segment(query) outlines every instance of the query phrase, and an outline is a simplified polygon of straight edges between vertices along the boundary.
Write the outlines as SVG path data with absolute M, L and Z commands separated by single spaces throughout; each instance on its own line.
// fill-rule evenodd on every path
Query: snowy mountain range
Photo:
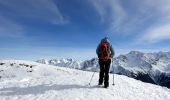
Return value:
M 116 57 L 113 60 L 113 66 L 111 66 L 110 71 L 116 73 L 116 74 L 125 75 L 142 81 L 151 83 L 163 86 L 170 88 L 170 52 L 166 52 L 150 53 L 144 53 L 137 51 L 131 51 L 130 53 Z M 49 60 L 43 59 L 36 61 L 43 64 L 47 64 L 52 65 L 63 67 L 72 68 L 83 70 L 94 71 L 99 71 L 98 59 L 96 58 L 92 58 L 94 59 L 83 61 L 78 61 L 71 59 L 64 59 L 56 60 L 58 59 Z M 114 67 L 114 71 L 113 69 Z
M 70 59 L 65 59 L 61 58 L 63 59 L 53 59 L 49 60 L 45 59 L 37 60 L 36 62 L 43 64 L 53 65 L 63 67 L 76 69 L 90 71 L 95 71 L 99 69 L 98 62 L 99 61 L 95 58 L 91 59 L 92 60 L 80 61 L 69 58 Z
M 110 78 L 109 82 L 110 84 L 109 88 L 106 89 L 95 85 L 98 83 L 98 72 L 95 73 L 90 85 L 88 85 L 92 75 L 93 75 L 93 72 L 77 70 L 58 66 L 54 66 L 45 64 L 42 64 L 30 61 L 14 60 L 0 60 L 0 99 L 3 100 L 139 100 L 137 99 L 143 100 L 147 100 L 149 97 L 149 100 L 170 100 L 170 89 L 149 83 L 145 83 L 123 75 L 114 75 L 114 81 L 115 85 L 113 87 L 112 82 L 113 80 Z M 94 63 L 90 63 L 91 61 L 85 64 L 93 65 Z M 109 75 L 112 76 L 112 74 Z

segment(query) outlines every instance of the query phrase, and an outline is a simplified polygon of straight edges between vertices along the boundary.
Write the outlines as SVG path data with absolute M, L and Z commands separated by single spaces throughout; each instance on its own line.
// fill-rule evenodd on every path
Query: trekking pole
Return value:
M 88 85 L 90 86 L 91 84 L 91 82 L 93 78 L 96 71 L 93 72 L 95 73 L 93 73 L 89 83 Z M 95 67 L 99 66 L 99 62 L 98 65 Z
M 94 72 L 89 83 L 89 86 L 91 86 L 91 82 L 94 76 L 95 72 Z
M 114 72 L 113 61 L 113 57 L 112 59 L 112 68 L 113 72 L 112 70 L 113 76 L 113 84 L 111 85 L 115 85 L 114 82 Z

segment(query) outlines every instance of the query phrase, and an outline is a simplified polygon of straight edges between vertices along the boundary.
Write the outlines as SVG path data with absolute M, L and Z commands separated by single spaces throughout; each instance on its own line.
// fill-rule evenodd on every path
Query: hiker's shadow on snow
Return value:
M 53 84 L 55 85 L 46 84 L 42 84 L 44 85 L 39 85 L 27 87 L 13 87 L 0 89 L 0 95 L 10 96 L 13 95 L 25 95 L 34 94 L 32 95 L 40 94 L 44 94 L 46 92 L 55 90 L 54 91 L 68 90 L 71 89 L 77 89 L 78 92 L 78 89 L 83 89 L 81 88 L 85 89 L 83 88 L 90 89 L 95 88 L 95 86 L 90 87 L 88 86 L 74 85 L 75 84 L 69 85 L 61 85 Z

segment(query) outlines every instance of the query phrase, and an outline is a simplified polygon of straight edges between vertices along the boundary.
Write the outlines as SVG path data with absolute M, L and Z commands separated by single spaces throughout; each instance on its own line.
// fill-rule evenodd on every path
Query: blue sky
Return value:
M 23 59 L 34 60 L 44 58 L 50 59 L 53 58 L 63 58 L 86 59 L 96 57 L 95 50 L 101 38 L 105 37 L 105 36 L 109 37 L 112 44 L 115 50 L 116 55 L 128 53 L 132 50 L 136 50 L 144 52 L 148 52 L 169 51 L 170 35 L 170 0 L 0 0 L 0 59 Z

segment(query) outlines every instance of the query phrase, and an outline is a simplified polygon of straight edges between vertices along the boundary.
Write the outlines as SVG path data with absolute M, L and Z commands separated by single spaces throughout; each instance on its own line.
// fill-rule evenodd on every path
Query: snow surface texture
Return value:
M 110 71 L 112 72 L 113 70 L 112 68 L 114 68 L 114 73 L 121 74 L 119 75 L 124 75 L 147 82 L 163 86 L 170 88 L 170 52 L 166 52 L 150 53 L 144 53 L 136 51 L 131 51 L 131 52 L 125 55 L 121 55 L 113 59 L 113 67 L 111 67 Z M 99 71 L 99 67 L 97 58 L 92 58 L 94 59 L 83 61 L 78 61 L 71 59 L 66 59 L 56 60 L 58 59 L 46 60 L 47 59 L 38 60 L 37 62 L 45 64 L 54 65 L 63 67 L 72 68 L 83 70 L 94 71 Z
M 98 82 L 98 75 L 97 71 L 94 75 L 94 78 L 92 79 L 91 86 L 88 86 L 88 84 L 93 73 L 94 72 L 90 72 L 73 69 L 53 66 L 50 65 L 40 64 L 33 62 L 28 61 L 8 60 L 0 60 L 0 70 L 1 68 L 0 74 L 1 78 L 0 79 L 0 100 L 149 100 L 170 100 L 170 89 L 156 85 L 155 85 L 148 83 L 144 83 L 135 79 L 120 75 L 115 75 L 115 85 L 113 86 L 111 85 L 112 83 L 112 74 L 110 74 L 110 85 L 111 86 L 107 89 L 95 86 Z

